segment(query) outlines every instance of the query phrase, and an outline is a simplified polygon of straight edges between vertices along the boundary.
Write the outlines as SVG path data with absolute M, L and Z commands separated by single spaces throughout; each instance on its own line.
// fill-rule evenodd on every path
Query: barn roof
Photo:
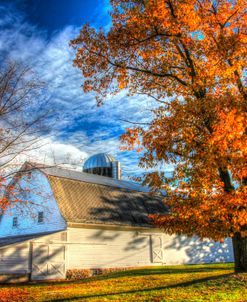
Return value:
M 149 192 L 149 188 L 147 187 L 134 182 L 123 180 L 114 179 L 106 176 L 102 176 L 79 171 L 71 170 L 59 167 L 53 167 L 47 166 L 41 165 L 43 166 L 39 167 L 37 167 L 45 173 L 45 174 L 58 177 L 65 178 L 88 183 L 92 183 L 102 185 L 131 190 L 143 192 Z
M 2 237 L 0 239 L 0 248 L 2 247 L 6 247 L 6 246 L 18 243 L 22 243 L 29 240 L 36 239 L 43 236 L 49 235 L 60 232 L 63 230 L 58 230 L 60 231 L 44 232 L 31 234 L 25 235 L 12 236 Z
M 37 167 L 44 172 L 47 176 L 64 219 L 68 222 L 74 223 L 116 225 L 122 225 L 140 227 L 152 227 L 151 219 L 147 216 L 150 214 L 158 214 L 167 213 L 167 208 L 164 203 L 161 196 L 156 196 L 148 194 L 148 188 L 132 182 L 114 179 L 107 177 L 90 174 L 56 167 Z
M 96 184 L 53 176 L 48 176 L 50 183 L 63 216 L 67 222 L 84 223 L 104 224 L 125 225 L 147 227 L 150 227 L 152 221 L 148 218 L 148 214 L 163 213 L 167 210 L 160 197 L 152 197 L 147 193 L 132 191 L 126 189 Z

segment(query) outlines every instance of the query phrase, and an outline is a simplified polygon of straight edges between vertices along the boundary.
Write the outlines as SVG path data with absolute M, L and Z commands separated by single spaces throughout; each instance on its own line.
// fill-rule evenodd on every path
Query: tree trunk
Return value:
M 235 272 L 247 272 L 247 237 L 241 237 L 240 233 L 236 233 L 232 239 L 233 245 L 234 256 L 235 264 Z

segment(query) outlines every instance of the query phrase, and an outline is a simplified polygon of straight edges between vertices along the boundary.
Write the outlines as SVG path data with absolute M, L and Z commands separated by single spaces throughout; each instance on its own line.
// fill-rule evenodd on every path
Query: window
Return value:
M 31 180 L 32 174 L 32 172 L 30 170 L 27 175 L 28 180 Z
M 16 228 L 18 225 L 18 218 L 17 217 L 13 217 L 13 221 L 12 224 L 13 228 Z
M 44 221 L 44 212 L 38 212 L 38 223 L 43 223 Z

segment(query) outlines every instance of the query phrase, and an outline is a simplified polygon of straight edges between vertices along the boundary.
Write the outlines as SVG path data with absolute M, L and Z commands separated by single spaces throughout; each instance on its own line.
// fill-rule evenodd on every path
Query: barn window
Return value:
M 18 226 L 18 218 L 17 217 L 13 217 L 13 220 L 12 225 L 14 228 Z
M 43 223 L 44 221 L 44 212 L 38 212 L 38 223 Z
M 31 180 L 32 172 L 30 170 L 27 175 L 28 180 Z

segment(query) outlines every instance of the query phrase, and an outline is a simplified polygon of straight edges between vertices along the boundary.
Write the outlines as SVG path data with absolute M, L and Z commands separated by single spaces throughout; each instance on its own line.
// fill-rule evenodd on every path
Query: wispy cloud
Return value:
M 148 121 L 151 116 L 150 110 L 154 105 L 152 101 L 142 96 L 129 97 L 123 92 L 109 100 L 100 108 L 96 106 L 96 102 L 93 94 L 84 94 L 81 88 L 83 79 L 80 72 L 72 66 L 74 51 L 69 45 L 69 41 L 77 36 L 79 28 L 68 26 L 47 40 L 46 35 L 34 26 L 24 22 L 23 16 L 8 4 L 8 14 L 5 6 L 0 6 L 0 12 L 5 12 L 5 18 L 0 21 L 0 55 L 19 60 L 32 66 L 39 78 L 47 83 L 46 96 L 53 111 L 48 121 L 50 128 L 50 136 L 44 138 L 47 146 L 37 151 L 32 156 L 41 160 L 49 161 L 55 157 L 57 161 L 64 162 L 69 159 L 76 165 L 81 166 L 82 159 L 97 152 L 109 152 L 122 162 L 124 177 L 138 175 L 142 171 L 138 166 L 138 156 L 134 153 L 120 152 L 119 136 L 124 132 L 125 127 L 130 126 L 125 120 L 138 121 Z M 96 7 L 95 14 L 98 18 L 102 14 L 106 14 L 109 9 L 106 3 L 105 8 Z

